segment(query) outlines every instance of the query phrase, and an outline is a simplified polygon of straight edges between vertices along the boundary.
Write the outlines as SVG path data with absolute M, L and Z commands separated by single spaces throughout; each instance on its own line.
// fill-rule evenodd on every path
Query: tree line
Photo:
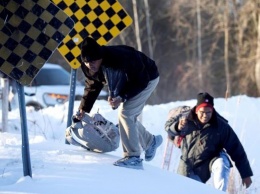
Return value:
M 193 99 L 199 91 L 206 91 L 210 93 L 215 97 L 228 97 L 242 94 L 254 97 L 260 96 L 260 0 L 193 0 L 195 1 L 186 0 L 118 0 L 133 19 L 133 24 L 127 28 L 118 36 L 111 41 L 109 45 L 125 44 L 134 47 L 154 59 L 158 66 L 160 73 L 160 81 L 154 93 L 148 101 L 149 104 L 157 104 L 180 100 L 184 100 Z M 49 60 L 52 62 L 64 63 L 56 54 Z M 83 80 L 84 78 L 79 70 L 78 77 Z

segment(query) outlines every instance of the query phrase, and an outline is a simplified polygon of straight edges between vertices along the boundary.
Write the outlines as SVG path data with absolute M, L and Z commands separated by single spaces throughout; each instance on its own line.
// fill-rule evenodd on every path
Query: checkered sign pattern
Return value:
M 29 85 L 47 60 L 58 46 L 72 29 L 74 25 L 73 20 L 53 3 L 46 0 L 0 0 L 0 71 L 24 85 Z
M 105 45 L 111 40 L 118 35 L 127 27 L 131 25 L 132 21 L 131 17 L 130 17 L 117 0 L 56 0 L 52 0 L 56 5 L 71 17 L 74 21 L 75 25 L 72 31 L 65 38 L 61 44 L 58 48 L 59 52 L 63 55 L 73 69 L 79 68 L 81 63 L 80 54 L 80 44 L 86 36 L 90 36 L 94 38 L 101 45 Z

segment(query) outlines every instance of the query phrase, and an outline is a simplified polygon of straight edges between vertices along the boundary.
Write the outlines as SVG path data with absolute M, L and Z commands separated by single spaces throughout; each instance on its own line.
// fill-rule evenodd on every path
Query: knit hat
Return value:
M 102 58 L 102 48 L 94 39 L 90 37 L 86 37 L 83 41 L 81 45 L 81 58 L 82 62 L 89 62 L 97 60 Z
M 205 92 L 206 93 L 200 93 L 197 95 L 197 99 L 196 112 L 202 107 L 209 107 L 213 109 L 214 103 L 214 98 L 209 94 Z

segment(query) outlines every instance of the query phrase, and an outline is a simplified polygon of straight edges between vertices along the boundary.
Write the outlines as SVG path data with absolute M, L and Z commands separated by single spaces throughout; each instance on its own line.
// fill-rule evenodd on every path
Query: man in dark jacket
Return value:
M 117 166 L 140 169 L 143 168 L 142 161 L 140 157 L 142 151 L 140 147 L 145 151 L 145 160 L 150 161 L 154 158 L 157 148 L 162 144 L 162 135 L 155 136 L 148 132 L 143 125 L 139 122 L 137 118 L 141 113 L 147 100 L 155 89 L 159 81 L 159 73 L 155 62 L 144 54 L 131 47 L 123 45 L 113 46 L 101 46 L 93 39 L 88 37 L 84 39 L 81 48 L 82 48 L 81 53 L 82 63 L 81 68 L 86 77 L 86 85 L 79 109 L 80 116 L 78 116 L 79 120 L 85 112 L 89 113 L 101 90 L 107 83 L 109 92 L 108 102 L 113 109 L 117 109 L 119 107 L 118 113 L 120 136 L 123 149 L 124 157 L 113 164 Z
M 168 133 L 170 139 L 177 138 L 177 142 L 179 143 L 182 153 L 178 169 L 178 173 L 204 183 L 209 179 L 212 173 L 215 188 L 226 192 L 230 169 L 232 166 L 228 154 L 234 162 L 241 176 L 243 184 L 248 188 L 252 182 L 251 177 L 253 174 L 245 151 L 240 141 L 235 133 L 226 120 L 217 113 L 213 106 L 214 106 L 213 97 L 207 93 L 199 93 L 197 97 L 197 105 L 191 109 L 184 106 L 183 111 L 179 111 L 179 114 L 171 117 L 166 121 L 165 129 Z

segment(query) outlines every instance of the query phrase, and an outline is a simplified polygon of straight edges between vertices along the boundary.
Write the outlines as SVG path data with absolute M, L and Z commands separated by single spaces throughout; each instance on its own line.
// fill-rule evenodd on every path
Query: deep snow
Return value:
M 178 164 L 179 150 L 174 147 L 171 164 L 169 171 L 162 169 L 165 147 L 167 142 L 166 133 L 164 130 L 164 126 L 169 110 L 180 105 L 187 105 L 194 106 L 197 100 L 190 100 L 188 101 L 180 101 L 157 105 L 146 105 L 141 118 L 144 125 L 152 134 L 161 134 L 164 138 L 163 144 L 158 148 L 156 156 L 152 162 L 144 162 L 144 170 L 135 170 L 112 166 L 113 162 L 119 159 L 122 155 L 122 149 L 120 146 L 116 151 L 104 154 L 100 154 L 87 151 L 82 148 L 65 144 L 64 136 L 66 127 L 68 110 L 68 105 L 47 108 L 40 111 L 36 112 L 29 108 L 27 110 L 27 120 L 30 150 L 30 157 L 32 173 L 32 178 L 28 176 L 24 177 L 21 149 L 21 131 L 19 110 L 16 109 L 9 113 L 8 131 L 0 134 L 0 193 L 16 194 L 29 193 L 40 193 L 44 194 L 59 193 L 93 193 L 97 194 L 110 193 L 121 193 L 128 194 L 147 193 L 151 194 L 168 193 L 188 194 L 193 193 L 208 194 L 223 193 L 213 188 L 210 181 L 206 184 L 199 183 L 175 173 Z M 245 191 L 240 189 L 237 193 L 259 194 L 259 174 L 259 163 L 260 157 L 257 150 L 260 137 L 259 129 L 260 123 L 260 98 L 252 98 L 245 96 L 232 97 L 227 100 L 220 98 L 215 100 L 215 108 L 221 115 L 228 119 L 230 124 L 236 132 L 243 144 L 251 164 L 254 174 L 252 178 L 253 182 L 250 188 Z M 117 123 L 117 111 L 112 110 L 104 99 L 96 102 L 91 113 L 99 112 L 110 121 Z M 76 112 L 79 103 L 77 100 L 74 105 L 74 112 Z

